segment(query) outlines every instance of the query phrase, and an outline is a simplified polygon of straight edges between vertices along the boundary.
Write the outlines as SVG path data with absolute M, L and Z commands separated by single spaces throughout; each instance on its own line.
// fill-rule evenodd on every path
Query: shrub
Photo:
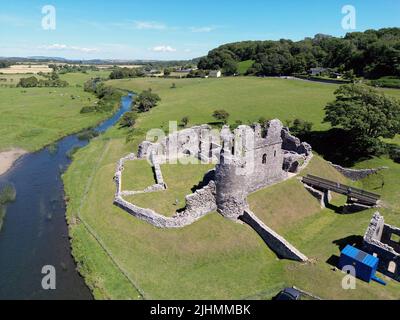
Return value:
M 82 108 L 80 112 L 82 114 L 84 114 L 94 112 L 96 111 L 96 107 L 94 106 L 86 106 Z
M 293 125 L 290 127 L 290 131 L 295 135 L 304 135 L 310 133 L 312 129 L 313 125 L 313 123 L 300 119 L 296 119 L 293 121 Z
M 16 190 L 14 186 L 10 184 L 7 185 L 0 189 L 0 206 L 15 201 L 16 197 Z
M 132 111 L 124 114 L 119 122 L 120 126 L 122 127 L 126 127 L 130 128 L 134 126 L 138 117 L 137 113 Z
M 394 77 L 382 77 L 384 78 L 379 78 L 381 79 L 371 81 L 371 85 L 378 87 L 395 88 L 400 89 L 400 78 Z
M 397 163 L 400 163 L 400 147 L 397 146 L 392 148 L 389 151 L 389 155 L 392 160 Z
M 183 127 L 187 127 L 187 126 L 189 122 L 189 118 L 190 117 L 186 116 L 181 119 L 181 123 Z
M 222 109 L 220 110 L 216 110 L 214 111 L 212 116 L 217 120 L 221 121 L 224 124 L 226 124 L 228 121 L 230 114 L 226 111 Z

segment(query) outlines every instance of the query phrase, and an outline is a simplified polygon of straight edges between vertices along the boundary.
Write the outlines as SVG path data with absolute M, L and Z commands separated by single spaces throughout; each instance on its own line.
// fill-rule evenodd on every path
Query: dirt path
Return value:
M 0 175 L 1 175 L 7 172 L 13 165 L 15 161 L 23 155 L 27 153 L 28 152 L 22 149 L 15 148 L 7 151 L 0 152 Z

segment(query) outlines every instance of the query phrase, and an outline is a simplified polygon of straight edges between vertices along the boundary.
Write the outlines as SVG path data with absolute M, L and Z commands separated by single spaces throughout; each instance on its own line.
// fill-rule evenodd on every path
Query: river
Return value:
M 0 299 L 71 300 L 77 299 L 84 300 L 93 299 L 91 292 L 76 269 L 76 265 L 72 257 L 65 214 L 64 190 L 61 175 L 68 167 L 71 161 L 67 155 L 69 151 L 78 146 L 82 147 L 88 144 L 89 140 L 79 140 L 77 135 L 70 135 L 57 142 L 55 148 L 45 148 L 37 152 L 25 155 L 17 161 L 12 169 L 4 175 L 0 176 L 0 186 L 10 183 L 14 186 L 17 192 L 16 201 L 8 205 L 3 227 L 0 231 Z M 122 98 L 120 110 L 110 118 L 99 125 L 95 130 L 102 133 L 117 123 L 121 116 L 131 108 L 132 94 Z M 43 276 L 42 268 L 47 265 L 55 266 L 56 272 L 56 290 L 44 290 L 41 285 Z

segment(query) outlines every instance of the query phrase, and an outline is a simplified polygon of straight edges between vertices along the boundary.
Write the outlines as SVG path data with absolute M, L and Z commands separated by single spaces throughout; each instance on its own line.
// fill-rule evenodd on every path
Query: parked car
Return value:
M 301 292 L 293 288 L 286 288 L 280 292 L 275 298 L 274 300 L 301 300 L 301 296 L 302 296 Z

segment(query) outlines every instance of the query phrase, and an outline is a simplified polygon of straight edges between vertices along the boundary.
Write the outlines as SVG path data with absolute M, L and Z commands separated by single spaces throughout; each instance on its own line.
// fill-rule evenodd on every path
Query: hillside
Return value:
M 386 76 L 400 76 L 400 72 L 397 62 L 400 57 L 400 28 L 387 28 L 378 30 L 368 30 L 364 32 L 355 32 L 349 33 L 343 38 L 338 38 L 322 34 L 296 42 L 284 39 L 277 41 L 248 41 L 225 44 L 209 52 L 208 56 L 201 59 L 198 64 L 199 69 L 222 69 L 226 74 L 230 75 L 237 72 L 242 73 L 241 62 L 252 60 L 256 61 L 249 70 L 251 74 L 267 76 L 288 75 L 295 73 L 306 73 L 312 68 L 317 67 L 332 68 L 339 72 L 352 71 L 358 76 L 375 79 Z

